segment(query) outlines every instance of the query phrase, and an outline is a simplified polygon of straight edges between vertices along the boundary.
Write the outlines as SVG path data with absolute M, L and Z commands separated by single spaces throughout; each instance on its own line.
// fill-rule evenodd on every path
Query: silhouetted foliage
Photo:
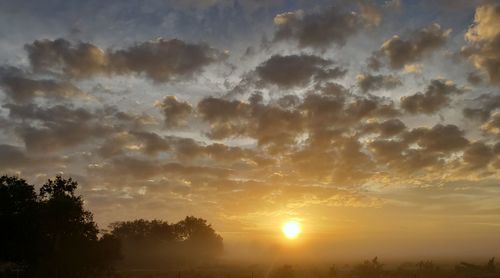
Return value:
M 280 268 L 276 269 L 272 272 L 270 276 L 273 278 L 293 278 L 295 277 L 295 273 L 291 265 L 285 265 Z
M 335 265 L 332 265 L 329 269 L 328 273 L 328 277 L 337 277 L 338 273 L 337 268 Z
M 58 176 L 53 180 L 48 180 L 40 189 L 40 193 L 36 194 L 33 185 L 28 184 L 25 180 L 15 177 L 1 176 L 0 181 L 0 222 L 2 227 L 0 237 L 1 244 L 0 260 L 14 263 L 31 275 L 39 277 L 83 277 L 94 276 L 108 269 L 113 261 L 118 260 L 120 247 L 118 241 L 110 235 L 105 235 L 99 239 L 97 226 L 93 220 L 92 213 L 84 209 L 82 197 L 75 194 L 78 185 L 75 181 Z
M 464 274 L 469 276 L 476 275 L 485 275 L 494 274 L 496 271 L 495 258 L 493 257 L 484 265 L 478 265 L 470 263 L 464 262 L 459 263 L 455 268 L 455 270 L 459 273 Z M 480 276 L 483 277 L 492 277 L 490 276 Z
M 363 264 L 359 265 L 355 268 L 355 272 L 361 277 L 381 277 L 381 276 L 383 272 L 383 264 L 379 263 L 378 258 L 377 256 L 370 261 L 366 260 Z
M 14 177 L 2 176 L 0 179 L 0 221 L 1 225 L 0 234 L 0 261 L 6 261 L 15 262 L 22 265 L 34 265 L 39 255 L 39 245 L 38 221 L 39 205 L 37 200 L 37 196 L 32 185 L 27 184 L 25 180 Z
M 167 221 L 155 220 L 150 221 L 142 219 L 131 221 L 113 223 L 110 227 L 112 228 L 111 234 L 119 239 L 122 243 L 124 256 L 123 265 L 130 268 L 164 268 L 173 265 L 198 263 L 213 260 L 216 256 L 221 254 L 223 248 L 222 239 L 204 219 L 189 216 L 175 224 L 169 224 Z

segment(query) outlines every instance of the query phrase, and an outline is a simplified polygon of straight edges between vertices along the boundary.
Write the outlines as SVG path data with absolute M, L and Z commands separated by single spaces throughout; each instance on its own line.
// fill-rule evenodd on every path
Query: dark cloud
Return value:
M 449 105 L 451 101 L 451 95 L 462 94 L 464 91 L 464 89 L 459 88 L 454 84 L 450 81 L 440 80 L 432 80 L 424 93 L 419 92 L 415 94 L 410 96 L 406 96 L 401 98 L 401 108 L 407 112 L 411 114 L 417 114 L 421 113 L 426 114 L 432 114 Z
M 494 84 L 500 84 L 500 31 L 498 27 L 500 24 L 500 5 L 489 4 L 480 6 L 476 9 L 474 24 L 467 30 L 465 37 L 469 44 L 461 50 L 462 55 L 468 58 L 476 68 L 488 74 L 490 82 Z
M 33 79 L 26 76 L 27 74 L 17 69 L 12 68 L 8 69 L 4 68 L 0 70 L 0 86 L 8 98 L 17 103 L 26 103 L 31 101 L 37 97 L 42 97 L 56 100 L 69 99 L 76 97 L 83 97 L 87 95 L 72 84 L 68 82 L 49 79 Z
M 402 135 L 406 143 L 416 143 L 427 151 L 434 152 L 445 152 L 443 153 L 460 151 L 470 143 L 464 136 L 464 131 L 459 129 L 456 125 L 444 125 L 438 124 L 431 128 L 432 129 L 422 127 L 413 129 Z
M 276 15 L 274 21 L 278 28 L 274 35 L 275 41 L 286 40 L 296 40 L 301 48 L 309 47 L 319 49 L 326 49 L 329 45 L 334 44 L 342 46 L 346 43 L 347 38 L 353 35 L 365 26 L 368 14 L 365 12 L 365 16 L 351 12 L 344 12 L 338 7 L 331 7 L 320 12 L 311 14 L 305 14 L 300 10 L 293 12 L 289 12 Z M 373 23 L 373 16 L 369 23 Z
M 365 74 L 361 74 L 357 76 L 357 83 L 361 90 L 364 92 L 374 91 L 383 89 L 388 90 L 393 89 L 399 86 L 403 85 L 400 79 L 393 75 L 377 75 Z
M 75 78 L 84 78 L 104 74 L 117 74 L 121 75 L 134 74 L 142 74 L 151 79 L 158 82 L 165 82 L 181 78 L 189 78 L 209 64 L 225 59 L 225 54 L 204 44 L 192 44 L 176 39 L 167 40 L 161 39 L 140 43 L 125 49 L 111 50 L 103 50 L 92 44 L 81 42 L 73 44 L 63 39 L 55 40 L 38 40 L 25 46 L 31 65 L 36 72 L 51 72 L 60 73 Z
M 18 147 L 6 144 L 0 144 L 0 168 L 5 169 L 11 169 L 31 163 L 31 160 L 27 157 L 22 149 Z
M 0 144 L 0 168 L 4 174 L 10 173 L 17 174 L 21 173 L 30 174 L 34 174 L 46 171 L 54 171 L 54 169 L 63 169 L 68 165 L 69 159 L 64 157 L 45 154 L 38 156 L 34 155 L 21 147 L 7 144 Z
M 424 170 L 430 175 L 437 169 L 439 169 L 443 164 L 442 158 L 448 156 L 448 153 L 438 153 L 425 149 L 418 149 L 410 148 L 408 142 L 396 139 L 386 140 L 377 139 L 369 143 L 368 147 L 377 162 L 384 166 L 381 168 L 391 175 L 395 173 L 403 177 L 406 175 L 411 176 Z
M 478 85 L 482 83 L 483 83 L 483 78 L 478 74 L 474 72 L 472 72 L 467 75 L 467 80 L 470 84 L 474 85 Z
M 407 149 L 407 144 L 398 140 L 382 140 L 378 139 L 373 141 L 369 143 L 368 147 L 371 152 L 375 155 L 376 160 L 382 163 L 402 162 L 403 158 L 403 152 Z
M 495 110 L 500 108 L 500 95 L 495 93 L 487 93 L 489 94 L 484 94 L 472 100 L 468 106 L 463 109 L 463 113 L 466 118 L 470 119 L 474 119 L 483 122 L 487 121 Z
M 482 168 L 486 166 L 493 160 L 494 156 L 493 152 L 491 147 L 481 142 L 474 142 L 468 146 L 468 148 L 464 151 L 463 158 L 464 162 L 472 169 Z
M 236 162 L 250 162 L 254 165 L 270 165 L 274 163 L 273 159 L 268 157 L 264 154 L 259 154 L 256 150 L 233 146 L 229 146 L 221 143 L 206 144 L 202 142 L 198 142 L 190 138 L 176 138 L 172 137 L 168 139 L 175 150 L 174 152 L 177 157 L 183 161 L 192 161 L 198 158 L 205 159 L 210 159 L 215 162 L 222 163 L 226 162 L 231 163 L 234 167 Z
M 198 103 L 198 111 L 204 120 L 209 123 L 211 129 L 208 135 L 212 138 L 217 139 L 221 139 L 231 137 L 239 137 L 241 136 L 255 138 L 260 145 L 286 146 L 292 144 L 303 128 L 302 118 L 298 111 L 288 110 L 282 109 L 276 106 L 263 104 L 254 102 L 245 102 L 234 100 L 227 100 L 210 97 L 204 99 Z
M 14 129 L 16 134 L 23 140 L 28 151 L 33 152 L 49 152 L 70 147 L 74 147 L 94 139 L 101 139 L 112 135 L 125 129 L 138 127 L 143 125 L 141 116 L 131 115 L 121 112 L 112 107 L 107 107 L 103 109 L 89 110 L 82 108 L 74 108 L 70 106 L 57 105 L 50 107 L 40 107 L 34 104 L 26 105 L 7 104 L 3 106 L 9 110 L 9 118 L 17 124 Z
M 176 96 L 167 96 L 161 101 L 155 105 L 161 109 L 165 118 L 165 123 L 168 128 L 174 128 L 186 126 L 188 119 L 192 111 L 192 107 L 189 103 L 177 100 Z
M 69 76 L 79 78 L 86 77 L 104 72 L 109 62 L 106 53 L 96 46 L 89 43 L 85 43 L 81 42 L 74 45 L 64 39 L 50 40 L 37 40 L 30 44 L 25 44 L 25 49 L 28 53 L 28 57 L 32 67 L 35 71 L 39 72 L 52 71 L 61 72 Z
M 233 172 L 229 169 L 212 167 L 186 165 L 175 162 L 165 162 L 128 156 L 123 156 L 114 158 L 104 164 L 97 167 L 91 167 L 88 169 L 90 173 L 97 174 L 109 177 L 132 177 L 138 179 L 149 179 L 160 176 L 179 176 L 184 178 L 187 180 L 196 180 L 199 178 L 226 178 Z
M 105 158 L 115 157 L 131 152 L 136 152 L 150 156 L 158 155 L 161 152 L 165 152 L 171 150 L 171 143 L 165 138 L 153 132 L 141 131 L 123 131 L 115 133 L 104 141 L 97 150 L 98 154 Z
M 337 67 L 331 68 L 333 61 L 312 55 L 300 54 L 302 55 L 287 55 L 289 56 L 274 55 L 256 68 L 256 72 L 263 82 L 277 85 L 281 87 L 288 88 L 298 86 L 306 86 L 311 80 L 318 81 L 332 79 L 344 76 L 346 74 L 347 70 Z
M 434 24 L 416 31 L 412 32 L 408 38 L 402 38 L 398 36 L 395 36 L 384 42 L 379 51 L 374 53 L 369 64 L 371 68 L 376 69 L 380 63 L 376 59 L 383 58 L 388 60 L 390 68 L 395 69 L 401 69 L 414 63 L 419 61 L 428 54 L 437 49 L 445 45 L 451 31 L 450 29 L 443 29 L 439 24 Z
M 296 107 L 300 102 L 301 101 L 299 97 L 295 95 L 286 95 L 281 97 L 276 101 L 279 106 L 286 109 Z
M 401 133 L 402 132 L 406 129 L 406 126 L 401 120 L 397 119 L 390 119 L 380 123 L 379 122 L 369 123 L 365 125 L 362 129 L 363 132 L 373 132 L 378 133 L 383 137 L 389 137 L 394 136 Z
M 134 136 L 140 143 L 139 148 L 146 154 L 150 155 L 154 155 L 160 152 L 170 150 L 171 146 L 170 142 L 164 138 L 153 132 L 139 131 L 131 131 L 130 134 Z
M 339 128 L 359 124 L 362 119 L 371 117 L 376 118 L 384 118 L 398 116 L 400 112 L 395 109 L 394 104 L 391 100 L 368 95 L 361 97 L 350 94 L 346 89 L 336 84 L 330 83 L 323 87 L 320 94 L 316 93 L 312 93 L 305 96 L 302 103 L 299 108 L 306 120 L 309 129 L 313 130 L 327 128 L 333 126 Z

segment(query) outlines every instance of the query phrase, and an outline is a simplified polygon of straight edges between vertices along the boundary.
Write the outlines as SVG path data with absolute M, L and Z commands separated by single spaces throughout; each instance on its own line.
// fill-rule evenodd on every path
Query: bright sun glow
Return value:
M 284 234 L 288 239 L 292 239 L 297 238 L 301 231 L 301 227 L 299 223 L 295 221 L 288 221 L 283 225 L 282 230 Z

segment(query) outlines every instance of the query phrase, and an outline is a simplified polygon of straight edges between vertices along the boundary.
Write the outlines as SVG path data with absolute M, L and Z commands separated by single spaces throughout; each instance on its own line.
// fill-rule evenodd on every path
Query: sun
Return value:
M 289 239 L 294 239 L 298 237 L 298 236 L 301 232 L 301 227 L 299 223 L 295 221 L 287 221 L 282 227 L 282 231 L 285 237 Z

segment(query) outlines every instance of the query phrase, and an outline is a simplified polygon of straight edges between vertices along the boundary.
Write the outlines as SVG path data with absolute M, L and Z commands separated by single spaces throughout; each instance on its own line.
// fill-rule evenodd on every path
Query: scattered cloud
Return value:
M 402 69 L 406 67 L 410 69 L 414 68 L 413 64 L 421 60 L 425 57 L 446 44 L 452 29 L 443 29 L 439 24 L 435 23 L 434 24 L 412 32 L 409 35 L 402 38 L 398 35 L 393 36 L 391 39 L 385 41 L 382 45 L 380 49 L 373 54 L 372 59 L 382 59 L 387 60 L 388 64 L 391 69 Z M 371 63 L 373 68 L 376 63 L 372 61 Z
M 450 104 L 452 95 L 460 94 L 464 93 L 464 89 L 458 88 L 452 81 L 438 80 L 432 80 L 424 93 L 419 92 L 410 96 L 401 97 L 401 108 L 411 114 L 416 114 L 420 113 L 427 114 L 434 114 Z
M 358 85 L 363 92 L 367 92 L 371 91 L 382 90 L 380 89 L 390 90 L 403 85 L 400 79 L 393 75 L 377 75 L 365 74 L 361 74 L 356 77 Z
M 494 84 L 500 84 L 500 31 L 497 27 L 500 23 L 500 5 L 486 4 L 477 8 L 474 19 L 474 24 L 466 31 L 465 38 L 469 43 L 469 45 L 465 46 L 461 51 L 464 56 L 468 58 L 476 68 L 485 72 L 489 77 L 490 82 Z
M 110 50 L 105 51 L 90 43 L 79 42 L 74 44 L 64 39 L 48 40 L 48 39 L 35 41 L 30 44 L 24 45 L 34 71 L 41 72 L 51 72 L 63 74 L 72 78 L 87 78 L 97 75 L 115 75 L 143 74 L 147 77 L 157 82 L 166 82 L 177 79 L 193 77 L 194 74 L 199 72 L 207 65 L 223 60 L 226 55 L 222 52 L 203 44 L 192 44 L 176 39 L 159 39 L 140 43 L 124 49 Z

